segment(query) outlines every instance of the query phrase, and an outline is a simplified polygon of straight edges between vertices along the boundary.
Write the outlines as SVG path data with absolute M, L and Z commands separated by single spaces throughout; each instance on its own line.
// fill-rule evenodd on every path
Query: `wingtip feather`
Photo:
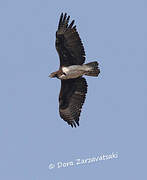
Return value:
M 73 24 L 74 24 L 75 20 L 72 20 L 71 25 L 70 23 L 69 28 L 72 28 Z

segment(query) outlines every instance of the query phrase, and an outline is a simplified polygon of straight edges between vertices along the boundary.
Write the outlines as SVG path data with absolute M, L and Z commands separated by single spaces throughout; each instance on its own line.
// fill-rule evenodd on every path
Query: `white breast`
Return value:
M 69 68 L 67 67 L 62 67 L 62 71 L 66 74 L 69 72 Z

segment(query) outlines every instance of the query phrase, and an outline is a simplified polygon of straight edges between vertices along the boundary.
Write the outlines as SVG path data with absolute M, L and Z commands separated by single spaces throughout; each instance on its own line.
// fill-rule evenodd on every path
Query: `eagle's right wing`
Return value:
M 60 66 L 61 66 L 80 65 L 84 63 L 85 59 L 85 53 L 84 48 L 78 33 L 76 29 L 76 26 L 73 26 L 74 22 L 74 20 L 72 21 L 70 25 L 68 25 L 69 20 L 70 16 L 67 17 L 67 16 L 66 12 L 63 16 L 63 12 L 60 17 L 57 33 L 56 31 L 56 43 L 55 43 L 57 51 L 59 55 L 60 61 Z
M 61 88 L 59 98 L 59 112 L 62 119 L 66 121 L 69 125 L 76 127 L 77 124 L 79 127 L 79 119 L 81 111 L 82 106 L 85 100 L 86 95 L 87 91 L 87 83 L 85 79 L 86 78 L 81 77 L 79 78 L 66 80 L 62 80 L 61 83 Z

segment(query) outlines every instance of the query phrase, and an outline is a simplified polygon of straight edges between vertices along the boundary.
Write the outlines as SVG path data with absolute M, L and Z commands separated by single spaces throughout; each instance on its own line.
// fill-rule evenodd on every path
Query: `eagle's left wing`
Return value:
M 79 119 L 81 111 L 82 106 L 85 100 L 86 95 L 87 91 L 87 83 L 85 79 L 86 78 L 81 77 L 79 78 L 66 80 L 62 80 L 61 83 L 61 88 L 59 98 L 59 112 L 62 119 L 66 121 L 69 125 L 76 127 L 77 124 L 79 127 Z
M 60 17 L 57 33 L 56 31 L 56 43 L 55 43 L 57 51 L 59 55 L 60 61 L 60 66 L 61 66 L 80 65 L 84 63 L 85 59 L 85 53 L 84 48 L 78 33 L 76 29 L 76 26 L 73 26 L 74 22 L 74 20 L 69 24 L 68 24 L 70 16 L 67 17 L 67 16 L 66 12 L 63 16 L 63 12 Z

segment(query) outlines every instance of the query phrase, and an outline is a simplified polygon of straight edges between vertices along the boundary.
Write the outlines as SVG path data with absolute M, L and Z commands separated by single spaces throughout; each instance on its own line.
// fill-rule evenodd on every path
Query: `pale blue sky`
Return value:
M 147 178 L 145 171 L 146 164 L 145 160 L 146 124 L 147 115 L 145 111 L 147 104 L 147 100 L 146 96 L 147 86 L 145 78 L 147 75 L 146 71 L 147 61 L 147 27 L 146 23 L 147 11 L 147 1 L 143 0 L 100 0 L 86 1 L 82 0 L 74 1 L 64 0 L 60 1 L 38 0 L 0 0 L 0 7 L 0 93 L 0 179 L 5 180 L 24 180 L 29 179 L 33 180 L 82 179 L 86 180 L 93 179 L 107 180 L 108 179 L 118 180 L 131 179 L 135 180 Z M 56 79 L 49 79 L 48 74 L 53 71 L 58 69 L 59 61 L 57 53 L 54 45 L 55 37 L 55 33 L 61 12 L 67 12 L 76 22 L 77 28 L 85 48 L 87 61 L 97 60 L 100 64 L 101 72 L 99 78 L 88 77 L 88 92 L 85 104 L 84 104 L 80 120 L 80 127 L 73 129 L 69 126 L 59 117 L 58 110 L 58 96 L 60 88 L 60 81 Z M 48 165 L 51 163 L 73 161 L 78 158 L 85 158 L 98 156 L 99 154 L 118 152 L 119 156 L 118 160 L 112 160 L 73 167 L 48 170 Z

